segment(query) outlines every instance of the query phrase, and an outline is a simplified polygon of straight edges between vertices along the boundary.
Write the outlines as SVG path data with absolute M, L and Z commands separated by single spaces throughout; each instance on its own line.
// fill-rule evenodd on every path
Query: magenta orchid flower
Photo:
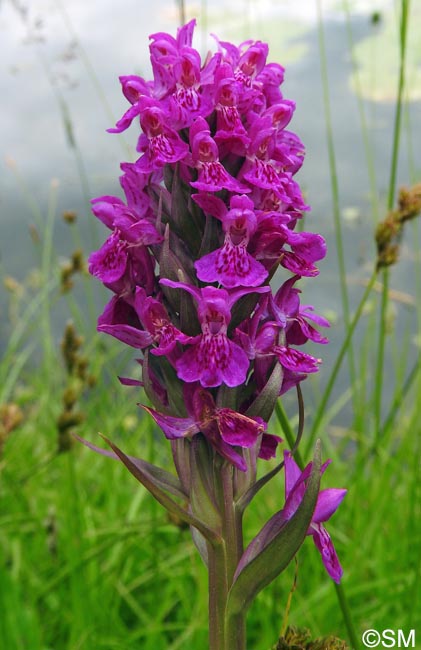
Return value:
M 268 425 L 259 417 L 252 418 L 228 408 L 217 408 L 211 393 L 201 388 L 194 388 L 191 402 L 192 416 L 185 418 L 174 417 L 158 412 L 150 407 L 142 406 L 145 410 L 149 412 L 161 428 L 168 439 L 174 439 L 190 437 L 199 433 L 203 434 L 218 453 L 243 472 L 247 471 L 247 465 L 241 454 L 234 447 L 251 448 L 259 442 L 260 447 L 259 456 L 268 459 L 275 455 L 276 447 L 283 440 L 279 437 L 265 433 Z
M 198 205 L 211 214 L 214 208 L 214 215 L 222 221 L 222 227 L 225 234 L 224 243 L 222 247 L 204 256 L 194 263 L 198 278 L 204 282 L 219 282 L 224 287 L 229 289 L 241 286 L 253 287 L 262 284 L 268 274 L 264 266 L 253 257 L 247 250 L 250 239 L 257 227 L 257 220 L 254 210 L 254 203 L 244 195 L 239 196 L 235 195 L 230 199 L 230 210 L 226 209 L 224 202 L 217 198 L 203 194 L 192 197 Z
M 190 130 L 190 143 L 191 147 L 193 164 L 198 171 L 198 180 L 190 183 L 193 188 L 203 191 L 215 192 L 226 189 L 232 192 L 239 192 L 241 193 L 250 192 L 250 188 L 240 182 L 229 174 L 219 159 L 219 152 L 217 144 L 210 134 L 210 130 L 206 121 L 201 117 L 195 121 Z
M 307 534 L 312 536 L 315 544 L 321 555 L 323 563 L 329 575 L 335 582 L 339 583 L 343 572 L 331 539 L 323 524 L 335 513 L 345 496 L 347 490 L 343 489 L 330 488 L 319 491 L 316 505 Z M 309 474 L 309 465 L 302 473 L 289 451 L 284 451 L 285 471 L 285 490 L 286 502 L 282 513 L 287 521 L 292 517 L 303 499 L 306 488 L 305 482 Z M 327 461 L 320 470 L 322 474 L 331 461 Z
M 110 232 L 104 244 L 89 256 L 89 269 L 113 294 L 98 320 L 98 330 L 141 352 L 135 360 L 142 377 L 119 377 L 121 383 L 135 391 L 143 389 L 151 406 L 144 406 L 169 441 L 177 475 L 133 456 L 128 456 L 110 441 L 111 453 L 86 442 L 90 448 L 120 460 L 170 514 L 190 527 L 194 541 L 209 571 L 210 650 L 226 648 L 246 649 L 245 612 L 255 596 L 288 565 L 306 536 L 311 534 L 330 576 L 338 583 L 343 572 L 324 524 L 340 505 L 346 490 L 318 490 L 324 468 L 318 443 L 312 461 L 302 473 L 289 453 L 267 472 L 258 473 L 258 459 L 275 459 L 281 438 L 266 431 L 279 397 L 319 369 L 321 360 L 300 348 L 309 340 L 320 345 L 328 341 L 319 330 L 329 323 L 300 300 L 299 279 L 318 276 L 317 263 L 327 254 L 324 238 L 297 227 L 308 207 L 294 177 L 304 161 L 304 144 L 289 128 L 296 104 L 282 95 L 284 67 L 268 61 L 268 44 L 250 40 L 237 46 L 217 39 L 218 51 L 203 60 L 193 45 L 194 20 L 179 28 L 175 36 L 162 32 L 152 34 L 149 48 L 153 77 L 150 81 L 133 74 L 120 76 L 121 89 L 129 107 L 110 132 L 120 134 L 136 122 L 142 129 L 137 141 L 138 161 L 121 163 L 120 185 L 125 197 L 105 195 L 92 200 L 92 212 Z M 248 504 L 284 465 L 286 500 L 284 508 L 272 516 L 243 552 L 243 513 Z M 279 289 L 273 294 L 269 283 L 276 271 Z
M 202 289 L 180 282 L 175 282 L 168 279 L 161 279 L 161 284 L 169 287 L 183 289 L 195 298 L 197 305 L 197 313 L 202 330 L 202 334 L 190 339 L 190 347 L 180 358 L 176 364 L 177 373 L 180 379 L 189 383 L 198 381 L 205 387 L 215 387 L 224 383 L 228 386 L 235 387 L 245 382 L 246 377 L 249 366 L 249 360 L 244 350 L 230 339 L 227 334 L 228 325 L 231 319 L 231 307 L 242 296 L 253 292 L 264 293 L 268 291 L 268 287 L 235 290 L 229 294 L 226 290 L 208 286 Z
M 158 346 L 151 349 L 151 353 L 157 356 L 166 356 L 172 360 L 172 353 L 176 347 L 177 343 L 188 344 L 191 337 L 184 334 L 177 328 L 172 323 L 165 308 L 161 302 L 151 296 L 147 296 L 145 291 L 142 288 L 138 287 L 135 294 L 134 306 L 139 318 L 145 329 L 151 336 L 149 344 L 153 341 Z

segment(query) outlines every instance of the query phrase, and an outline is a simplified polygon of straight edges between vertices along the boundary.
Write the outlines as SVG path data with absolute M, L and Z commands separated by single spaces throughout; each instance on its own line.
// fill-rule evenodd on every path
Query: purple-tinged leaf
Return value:
M 171 440 L 184 437 L 190 437 L 199 432 L 199 428 L 192 418 L 182 418 L 160 413 L 153 409 L 142 404 L 138 404 L 150 414 L 158 425 L 163 431 L 166 437 Z
M 185 500 L 187 496 L 178 478 L 162 469 L 141 459 L 131 456 L 127 456 L 131 463 L 140 472 L 148 476 L 150 481 L 163 490 L 175 496 Z M 75 434 L 74 436 L 77 440 L 93 451 L 101 455 L 109 457 L 121 461 L 121 459 L 115 451 L 111 451 L 99 447 Z M 108 444 L 109 441 L 102 435 Z
M 198 435 L 193 438 L 190 445 L 190 460 L 191 480 L 190 501 L 192 513 L 208 524 L 213 530 L 220 530 L 222 526 L 221 516 L 216 503 L 213 473 L 212 451 L 209 445 L 203 436 Z
M 261 416 L 265 421 L 269 421 L 275 407 L 276 402 L 279 396 L 283 378 L 283 369 L 281 365 L 277 363 L 274 368 L 266 384 L 248 409 L 246 413 L 249 416 Z
M 118 376 L 118 378 L 121 384 L 125 386 L 133 386 L 142 387 L 144 386 L 144 382 L 133 378 L 127 377 Z
M 120 460 L 134 477 L 142 484 L 167 511 L 189 525 L 194 527 L 209 541 L 216 542 L 219 538 L 218 533 L 198 518 L 189 513 L 185 508 L 181 506 L 168 495 L 168 489 L 166 481 L 162 487 L 162 482 L 156 478 L 156 471 L 160 474 L 164 471 L 164 476 L 168 474 L 163 470 L 154 467 L 154 474 L 150 470 L 150 464 L 144 465 L 145 461 L 140 461 L 127 455 L 106 437 L 102 436 Z M 182 492 L 183 497 L 185 498 L 184 492 Z
M 142 364 L 143 368 L 142 377 L 144 386 L 144 390 L 147 396 L 155 407 L 161 411 L 167 412 L 168 408 L 168 395 L 166 390 L 158 381 L 151 364 L 148 350 L 146 350 L 144 354 L 144 358 Z
M 313 515 L 319 493 L 321 460 L 320 455 L 320 443 L 317 442 L 311 471 L 304 496 L 295 514 L 287 521 L 278 513 L 268 522 L 248 546 L 239 563 L 228 597 L 226 613 L 227 618 L 236 617 L 240 612 L 244 614 L 257 594 L 284 570 L 296 553 L 304 540 Z

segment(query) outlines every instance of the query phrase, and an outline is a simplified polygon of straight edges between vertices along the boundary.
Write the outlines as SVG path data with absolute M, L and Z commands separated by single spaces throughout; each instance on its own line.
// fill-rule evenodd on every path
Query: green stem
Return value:
M 393 208 L 396 185 L 401 128 L 403 96 L 405 83 L 405 67 L 408 21 L 410 0 L 401 0 L 400 43 L 399 75 L 395 115 L 393 137 L 392 157 L 391 164 L 387 207 L 389 211 Z M 381 423 L 381 398 L 383 389 L 386 330 L 388 298 L 389 271 L 386 267 L 383 272 L 383 286 L 379 327 L 379 343 L 377 357 L 375 378 L 374 395 L 375 437 L 374 444 L 376 449 L 379 443 Z
M 401 120 L 404 88 L 405 82 L 405 68 L 408 20 L 409 12 L 410 0 L 401 0 L 400 42 L 400 50 L 399 73 L 398 88 L 395 115 L 393 137 L 392 159 L 391 164 L 387 206 L 390 211 L 393 206 L 395 193 L 399 150 L 401 129 Z
M 228 588 L 226 566 L 226 548 L 224 542 L 215 546 L 208 544 L 208 561 L 209 583 L 209 650 L 227 650 L 225 639 L 225 609 L 227 600 Z
M 236 507 L 234 500 L 234 469 L 232 465 L 225 463 L 222 469 L 222 480 L 224 499 L 223 536 L 226 543 L 227 577 L 229 586 L 231 586 L 237 566 L 243 552 L 242 514 L 241 510 Z M 246 636 L 245 617 L 240 615 L 234 618 L 236 619 L 225 620 L 226 644 L 226 650 L 245 650 L 246 644 Z
M 336 593 L 343 618 L 348 634 L 353 650 L 358 650 L 360 646 L 359 645 L 358 635 L 357 635 L 343 587 L 341 584 L 335 584 Z M 288 429 L 292 435 L 292 430 L 287 417 L 281 408 L 279 408 L 277 403 L 276 410 L 278 418 L 285 433 Z M 295 453 L 295 460 L 302 471 L 304 468 L 304 463 L 301 457 Z M 290 444 L 289 436 L 286 432 L 285 434 Z
M 237 512 L 234 500 L 234 489 L 233 485 L 234 471 L 233 466 L 225 463 L 221 472 L 221 478 L 224 498 L 223 527 L 223 538 L 225 541 L 227 549 L 227 571 L 228 581 L 231 586 L 236 567 L 243 551 L 243 545 L 241 519 L 241 513 Z
M 386 340 L 387 318 L 388 299 L 389 293 L 389 269 L 385 268 L 383 271 L 383 286 L 382 290 L 378 340 L 378 348 L 374 390 L 374 418 L 375 434 L 374 447 L 377 448 L 379 441 L 381 429 L 382 396 L 383 388 L 384 364 L 385 356 Z
M 360 641 L 355 629 L 352 619 L 349 607 L 342 584 L 335 584 L 335 589 L 342 613 L 343 618 L 353 650 L 358 650 L 360 647 Z
M 275 406 L 275 410 L 277 417 L 287 441 L 288 445 L 291 450 L 294 449 L 296 441 L 295 436 L 287 415 L 282 404 L 280 400 L 278 400 Z M 298 465 L 303 468 L 304 465 L 299 449 L 296 449 L 294 453 L 294 457 Z

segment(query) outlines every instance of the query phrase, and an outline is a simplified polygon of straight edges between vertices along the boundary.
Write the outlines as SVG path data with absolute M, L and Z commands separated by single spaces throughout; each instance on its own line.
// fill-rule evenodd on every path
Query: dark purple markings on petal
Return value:
M 217 281 L 227 288 L 232 288 L 240 286 L 259 286 L 266 278 L 268 273 L 262 264 L 254 259 L 246 250 L 245 246 L 234 246 L 228 239 L 223 247 L 203 257 L 195 263 L 198 278 L 205 282 L 212 282 Z
M 244 351 L 237 345 L 228 339 L 225 334 L 220 333 L 215 335 L 209 334 L 202 335 L 199 341 L 183 354 L 181 358 L 177 361 L 176 368 L 179 378 L 187 382 L 199 381 L 203 387 L 215 387 L 225 383 L 232 388 L 245 382 L 249 361 Z
M 230 357 L 229 362 L 223 370 L 223 382 L 230 387 L 234 387 L 245 383 L 246 378 L 249 367 L 249 360 L 244 350 L 238 345 L 229 340 L 228 340 L 230 351 Z
M 202 103 L 201 97 L 195 88 L 179 88 L 175 94 L 175 99 L 180 106 L 185 109 L 192 112 L 196 112 L 200 111 Z
M 218 420 L 219 430 L 224 441 L 232 445 L 236 445 L 244 447 L 252 447 L 256 442 L 259 436 L 263 431 L 264 425 L 254 419 L 226 408 L 218 409 Z
M 118 235 L 112 234 L 98 251 L 92 253 L 89 258 L 89 272 L 93 275 L 100 278 L 103 282 L 110 283 L 117 281 L 123 276 L 126 269 L 127 261 L 127 243 L 119 239 Z
M 165 160 L 170 160 L 175 154 L 175 150 L 173 145 L 169 138 L 166 135 L 160 134 L 150 140 L 150 144 L 151 150 L 153 154 L 156 158 L 161 158 Z
M 273 351 L 277 355 L 281 365 L 290 370 L 301 373 L 313 373 L 318 371 L 321 360 L 310 355 L 290 347 L 282 346 L 274 346 Z
M 244 178 L 252 184 L 264 189 L 271 189 L 276 191 L 277 186 L 281 185 L 281 180 L 278 172 L 271 163 L 255 158 L 250 169 L 244 174 Z
M 201 163 L 199 170 L 199 176 L 198 181 L 190 183 L 191 186 L 202 191 L 219 191 L 223 189 L 227 189 L 231 191 L 246 193 L 250 192 L 251 189 L 239 183 L 236 179 L 229 175 L 223 166 L 219 161 L 215 161 L 207 163 Z
M 246 132 L 241 122 L 239 114 L 237 107 L 233 106 L 223 106 L 221 104 L 218 108 L 218 116 L 225 129 L 232 131 L 235 129 L 242 132 L 240 134 L 246 133 Z
M 244 246 L 233 246 L 230 241 L 226 241 L 222 249 L 220 249 L 216 262 L 216 269 L 219 274 L 232 274 L 236 276 L 244 277 L 249 273 L 250 267 L 249 257 Z
M 319 269 L 313 264 L 307 260 L 300 256 L 294 253 L 287 251 L 283 251 L 282 256 L 280 259 L 280 262 L 283 267 L 289 270 L 293 273 L 305 277 L 316 277 L 319 273 Z
M 339 583 L 343 574 L 343 570 L 341 566 L 331 539 L 325 528 L 320 524 L 311 524 L 309 532 L 312 534 L 314 542 L 321 555 L 323 563 L 330 577 L 337 583 Z
M 156 338 L 158 342 L 158 347 L 151 350 L 152 354 L 159 356 L 167 356 L 176 346 L 177 342 L 185 344 L 190 342 L 190 337 L 179 331 L 173 324 L 168 321 L 156 327 Z

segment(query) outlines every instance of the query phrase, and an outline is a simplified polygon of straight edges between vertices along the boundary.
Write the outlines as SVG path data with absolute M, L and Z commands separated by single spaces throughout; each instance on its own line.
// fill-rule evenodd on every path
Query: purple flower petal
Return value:
M 274 346 L 273 350 L 277 356 L 282 366 L 294 372 L 301 373 L 313 373 L 318 371 L 321 360 L 310 355 L 290 347 L 282 346 Z
M 110 236 L 98 251 L 91 253 L 89 260 L 89 272 L 93 275 L 100 278 L 105 283 L 111 283 L 120 279 L 124 274 L 126 269 L 128 256 L 127 251 L 127 244 L 120 239 L 118 230 Z
M 289 496 L 293 488 L 297 482 L 301 477 L 302 473 L 300 469 L 294 459 L 290 451 L 284 451 L 285 475 L 285 494 L 286 498 Z
M 256 442 L 259 436 L 265 428 L 264 424 L 244 415 L 227 408 L 218 409 L 217 417 L 220 433 L 224 441 L 232 445 L 237 445 L 243 447 L 252 447 Z
M 262 264 L 254 259 L 252 255 L 247 252 L 244 246 L 234 246 L 228 239 L 223 247 L 204 256 L 194 263 L 197 273 L 197 277 L 204 282 L 218 282 L 226 288 L 232 288 L 242 286 L 247 286 L 251 287 L 258 286 L 267 278 L 268 272 Z
M 331 539 L 325 528 L 320 524 L 311 524 L 311 534 L 313 537 L 314 542 L 321 555 L 323 563 L 330 577 L 337 583 L 339 583 L 343 574 L 343 570 L 341 566 Z
M 168 439 L 175 439 L 183 437 L 190 437 L 199 432 L 199 428 L 192 418 L 181 418 L 159 413 L 155 410 L 149 407 L 143 405 L 139 405 L 151 415 L 163 431 L 165 435 Z
M 275 457 L 278 444 L 282 443 L 283 439 L 278 436 L 270 434 L 264 433 L 263 432 L 262 437 L 261 445 L 259 450 L 258 457 L 263 459 L 268 460 Z
M 228 386 L 232 387 L 242 384 L 245 380 L 249 365 L 249 361 L 244 351 L 236 344 L 231 341 L 223 334 L 202 336 L 199 341 L 190 347 L 176 363 L 176 368 L 179 378 L 187 382 L 199 381 L 203 387 L 215 387 L 224 383 Z
M 97 331 L 106 333 L 116 338 L 126 344 L 137 349 L 142 349 L 150 345 L 153 340 L 149 332 L 144 331 L 128 325 L 120 324 L 101 324 L 97 326 Z
M 348 491 L 345 489 L 328 488 L 320 491 L 312 521 L 315 523 L 321 523 L 326 521 L 334 514 Z

